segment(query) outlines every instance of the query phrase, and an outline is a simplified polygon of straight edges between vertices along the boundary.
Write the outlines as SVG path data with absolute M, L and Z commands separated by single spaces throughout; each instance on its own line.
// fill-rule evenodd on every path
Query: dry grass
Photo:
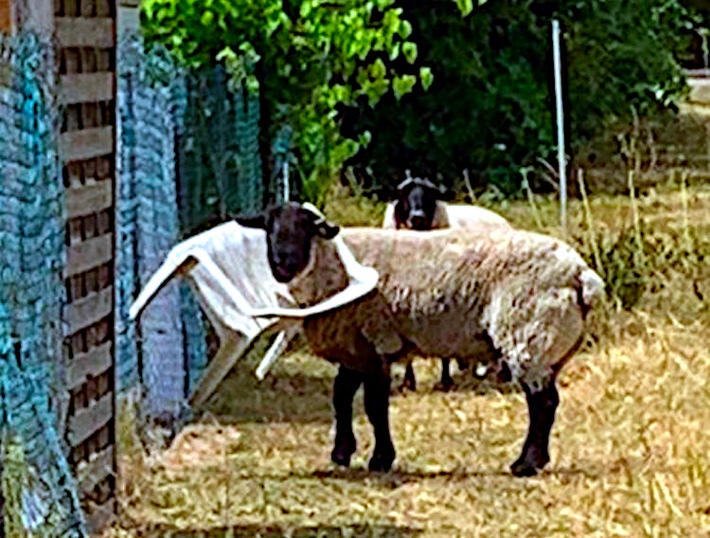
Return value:
M 337 470 L 330 465 L 331 431 L 330 387 L 336 367 L 300 351 L 280 361 L 270 379 L 258 385 L 253 376 L 253 365 L 244 365 L 227 380 L 202 422 L 183 431 L 168 452 L 150 459 L 137 452 L 122 457 L 123 527 L 110 531 L 109 536 L 508 536 L 512 537 L 593 536 L 710 536 L 710 263 L 690 250 L 710 239 L 710 188 L 695 187 L 682 196 L 677 184 L 639 200 L 639 213 L 651 226 L 652 252 L 666 245 L 677 257 L 655 256 L 650 267 L 646 291 L 634 311 L 613 313 L 598 344 L 590 342 L 566 368 L 560 380 L 561 403 L 551 442 L 552 462 L 541 476 L 529 479 L 512 478 L 507 466 L 518 456 L 528 422 L 523 395 L 513 388 L 497 387 L 460 373 L 456 390 L 445 394 L 431 389 L 440 374 L 438 361 L 416 362 L 419 392 L 392 398 L 391 424 L 398 455 L 394 472 L 379 477 L 365 472 L 373 438 L 358 394 L 356 428 L 359 444 L 352 470 Z M 634 224 L 627 198 L 599 197 L 590 202 L 598 233 L 607 235 Z M 519 225 L 530 228 L 535 220 L 527 203 L 498 208 Z M 554 205 L 540 202 L 538 216 L 547 232 L 558 233 Z M 572 236 L 585 238 L 581 205 L 571 204 Z M 689 234 L 699 242 L 687 244 Z

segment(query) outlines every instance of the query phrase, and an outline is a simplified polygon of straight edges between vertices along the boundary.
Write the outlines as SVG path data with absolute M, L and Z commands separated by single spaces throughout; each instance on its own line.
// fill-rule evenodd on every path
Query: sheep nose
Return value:
M 409 220 L 413 229 L 420 230 L 424 228 L 426 224 L 425 216 L 421 213 L 422 214 L 411 214 Z

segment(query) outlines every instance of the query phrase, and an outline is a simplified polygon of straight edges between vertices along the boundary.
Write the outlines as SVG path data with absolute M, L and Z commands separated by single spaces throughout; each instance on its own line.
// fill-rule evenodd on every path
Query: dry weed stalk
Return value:
M 683 234 L 685 245 L 685 249 L 687 253 L 692 253 L 692 244 L 690 234 L 690 230 L 688 214 L 688 203 L 687 182 L 688 174 L 685 170 L 681 175 L 681 182 L 680 187 L 683 216 Z
M 469 173 L 467 168 L 463 170 L 463 177 L 465 186 L 468 194 L 471 199 L 472 203 L 476 203 L 477 198 L 470 182 Z
M 535 202 L 534 198 L 534 194 L 527 179 L 527 175 L 528 169 L 523 169 L 521 173 L 523 174 L 522 186 L 525 191 L 537 229 L 541 230 L 543 227 L 542 221 L 540 217 L 540 212 Z
M 587 237 L 592 250 L 595 263 L 595 268 L 602 278 L 606 279 L 606 273 L 601 261 L 600 251 L 597 236 L 598 238 L 597 230 L 593 220 L 592 214 L 586 190 L 584 178 L 584 170 L 580 168 L 578 175 L 578 180 L 580 191 L 582 198 L 587 228 Z
M 630 202 L 633 218 L 634 231 L 637 249 L 635 253 L 638 257 L 639 264 L 647 273 L 648 269 L 648 265 L 643 246 L 644 245 L 641 230 L 641 222 L 635 190 L 634 173 L 633 171 L 628 171 L 628 183 Z
M 553 167 L 544 159 L 538 156 L 537 161 L 544 166 L 547 172 L 541 172 L 540 176 L 546 183 L 552 187 L 555 193 L 559 194 L 559 172 Z M 568 157 L 566 155 L 566 160 Z

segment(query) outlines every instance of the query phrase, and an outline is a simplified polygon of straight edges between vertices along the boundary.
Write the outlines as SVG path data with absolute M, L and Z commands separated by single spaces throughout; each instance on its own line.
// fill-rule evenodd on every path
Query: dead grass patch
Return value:
M 561 375 L 561 403 L 551 442 L 552 462 L 541 476 L 529 479 L 513 478 L 507 466 L 518 456 L 528 422 L 522 393 L 456 372 L 457 389 L 445 394 L 431 389 L 441 374 L 439 361 L 415 361 L 420 390 L 392 398 L 391 425 L 398 456 L 393 473 L 373 476 L 365 471 L 373 440 L 358 394 L 355 429 L 359 444 L 351 470 L 334 469 L 328 461 L 332 438 L 329 400 L 335 367 L 300 350 L 278 362 L 272 379 L 258 384 L 247 365 L 232 374 L 210 405 L 210 415 L 182 432 L 169 451 L 146 460 L 133 453 L 121 455 L 122 525 L 105 536 L 324 536 L 495 536 L 508 537 L 599 536 L 660 536 L 707 537 L 710 533 L 710 380 L 708 260 L 697 255 L 687 267 L 682 264 L 697 246 L 684 246 L 686 228 L 704 245 L 710 235 L 710 189 L 693 188 L 684 202 L 676 189 L 639 198 L 639 211 L 648 224 L 650 279 L 639 302 L 629 312 L 612 311 L 599 335 L 591 339 Z M 595 221 L 604 234 L 617 234 L 633 224 L 626 198 L 600 197 L 590 201 Z M 500 210 L 517 224 L 531 229 L 533 220 L 529 204 L 510 204 Z M 556 233 L 556 207 L 541 202 L 538 215 L 549 233 Z M 573 232 L 585 236 L 582 208 L 572 202 Z M 666 247 L 672 258 L 654 257 Z

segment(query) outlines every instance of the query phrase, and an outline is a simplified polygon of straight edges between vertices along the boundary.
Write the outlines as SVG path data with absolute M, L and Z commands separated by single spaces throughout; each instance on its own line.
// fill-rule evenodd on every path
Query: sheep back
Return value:
M 462 205 L 445 205 L 446 219 L 446 226 L 437 226 L 443 228 L 449 226 L 453 227 L 478 226 L 499 226 L 507 228 L 512 227 L 508 221 L 500 215 L 490 210 L 477 206 L 460 204 Z M 438 203 L 444 204 L 442 201 Z
M 526 231 L 509 229 L 452 229 L 428 232 L 398 231 L 352 228 L 342 231 L 344 239 L 360 262 L 374 267 L 382 274 L 377 287 L 386 300 L 401 333 L 425 355 L 454 357 L 478 361 L 481 355 L 487 360 L 499 355 L 505 359 L 514 377 L 538 379 L 567 356 L 582 335 L 584 314 L 601 290 L 600 279 L 570 246 L 556 239 Z

